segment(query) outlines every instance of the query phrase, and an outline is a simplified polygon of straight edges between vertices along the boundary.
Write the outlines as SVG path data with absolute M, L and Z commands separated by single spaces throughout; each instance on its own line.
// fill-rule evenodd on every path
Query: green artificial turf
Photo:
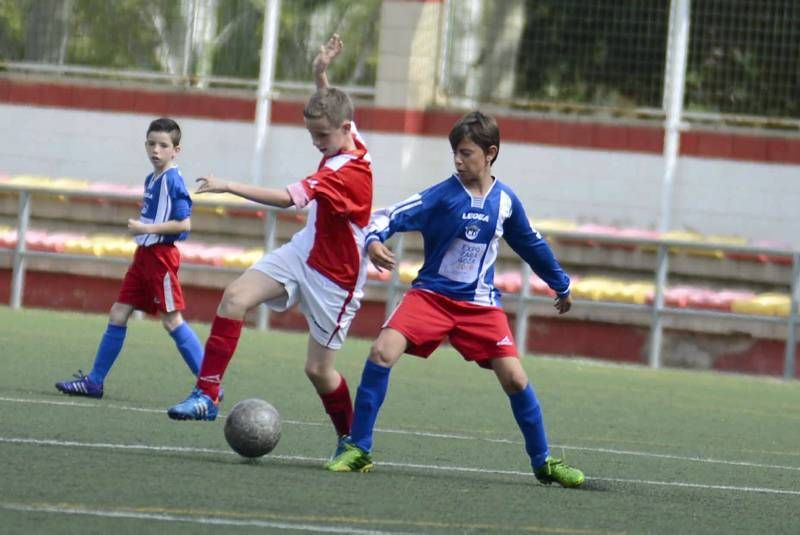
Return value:
M 173 422 L 166 417 L 165 408 L 188 395 L 194 381 L 158 321 L 131 320 L 123 353 L 106 381 L 103 400 L 67 397 L 52 386 L 80 368 L 87 372 L 107 319 L 102 316 L 0 308 L 0 423 L 0 524 L 4 533 L 256 533 L 292 531 L 354 533 L 800 533 L 800 386 L 795 382 L 711 373 L 615 366 L 578 360 L 525 357 L 523 361 L 540 398 L 553 454 L 586 471 L 587 483 L 578 491 L 540 485 L 534 478 L 506 397 L 492 374 L 464 361 L 450 348 L 441 348 L 427 360 L 404 356 L 393 371 L 388 395 L 378 422 L 374 448 L 375 472 L 368 474 L 333 474 L 321 468 L 335 446 L 335 434 L 303 370 L 306 337 L 298 333 L 246 330 L 225 379 L 226 396 L 221 415 L 238 400 L 258 396 L 274 404 L 283 417 L 283 434 L 277 448 L 267 457 L 247 462 L 230 451 L 223 437 L 223 419 L 212 422 Z M 348 339 L 337 363 L 355 392 L 370 341 Z M 208 325 L 193 325 L 204 341 Z

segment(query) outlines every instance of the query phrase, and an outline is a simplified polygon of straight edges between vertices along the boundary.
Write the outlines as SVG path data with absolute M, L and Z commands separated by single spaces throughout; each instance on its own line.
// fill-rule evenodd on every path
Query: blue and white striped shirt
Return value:
M 521 201 L 509 187 L 496 179 L 484 197 L 473 197 L 455 174 L 447 179 L 399 203 L 373 213 L 366 240 L 366 245 L 377 239 L 384 242 L 396 232 L 420 231 L 424 242 L 424 263 L 411 287 L 430 290 L 450 298 L 482 305 L 500 306 L 500 292 L 494 286 L 494 270 L 501 236 L 559 296 L 569 293 L 570 279 L 559 264 L 546 241 L 530 224 Z
M 157 176 L 152 172 L 145 180 L 144 196 L 139 220 L 144 224 L 163 223 L 172 220 L 181 221 L 191 216 L 192 202 L 182 176 L 178 167 L 172 166 Z M 183 232 L 179 234 L 164 235 L 160 234 L 145 234 L 134 236 L 137 244 L 143 246 L 148 246 L 160 243 L 171 243 L 187 239 L 189 232 Z

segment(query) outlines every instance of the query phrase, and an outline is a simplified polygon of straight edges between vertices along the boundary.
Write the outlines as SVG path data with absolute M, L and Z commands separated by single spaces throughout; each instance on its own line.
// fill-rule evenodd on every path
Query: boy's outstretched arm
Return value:
M 287 208 L 293 205 L 294 203 L 288 191 L 284 189 L 265 188 L 236 182 L 219 179 L 211 175 L 205 177 L 201 177 L 195 180 L 198 184 L 197 193 L 230 193 L 255 202 L 281 208 Z
M 570 279 L 559 263 L 546 241 L 539 232 L 532 227 L 526 215 L 524 207 L 515 194 L 512 199 L 512 209 L 511 214 L 504 223 L 504 238 L 508 244 L 532 269 L 535 273 L 547 283 L 550 288 L 556 292 L 554 307 L 560 315 L 570 311 L 572 304 L 570 293 Z
M 324 44 L 320 46 L 319 52 L 312 64 L 317 90 L 329 87 L 329 83 L 327 75 L 327 68 L 335 57 L 340 53 L 343 48 L 343 42 L 338 34 L 333 34 L 329 40 Z

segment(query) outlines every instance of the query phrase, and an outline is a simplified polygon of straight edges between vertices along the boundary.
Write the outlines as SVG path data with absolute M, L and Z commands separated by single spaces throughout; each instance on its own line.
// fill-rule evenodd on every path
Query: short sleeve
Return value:
M 323 167 L 312 175 L 296 183 L 289 185 L 287 189 L 297 207 L 301 208 L 314 199 L 325 199 L 335 212 L 345 215 L 360 211 L 371 204 L 371 192 L 368 186 L 368 182 L 358 180 L 357 171 L 348 166 L 344 166 L 336 170 L 327 167 Z

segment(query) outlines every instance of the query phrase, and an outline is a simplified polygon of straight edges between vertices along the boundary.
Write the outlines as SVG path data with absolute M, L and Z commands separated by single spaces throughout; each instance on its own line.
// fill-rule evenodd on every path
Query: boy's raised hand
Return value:
M 313 70 L 318 88 L 328 87 L 326 72 L 328 67 L 332 61 L 343 49 L 343 42 L 338 34 L 333 34 L 329 40 L 325 44 L 321 45 L 318 53 L 313 62 Z
M 197 193 L 224 193 L 228 191 L 228 182 L 217 178 L 212 175 L 209 175 L 195 179 L 198 184 Z
M 392 270 L 396 267 L 395 257 L 391 251 L 384 244 L 377 240 L 375 240 L 369 244 L 367 252 L 370 259 L 374 266 L 380 271 L 383 269 Z

